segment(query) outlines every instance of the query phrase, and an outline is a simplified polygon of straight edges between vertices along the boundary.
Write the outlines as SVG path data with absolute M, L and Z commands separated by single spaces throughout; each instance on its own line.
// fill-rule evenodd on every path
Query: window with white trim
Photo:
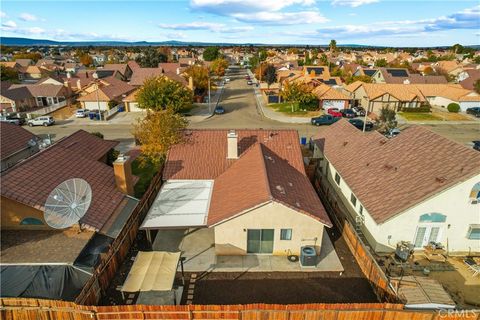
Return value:
M 351 197 L 350 200 L 353 206 L 355 207 L 357 202 L 357 199 L 353 193 L 351 193 Z
M 334 178 L 336 183 L 338 184 L 336 185 L 340 185 L 341 179 L 339 174 L 338 173 L 337 171 L 335 174 L 335 178 Z
M 467 238 L 471 240 L 480 240 L 480 225 L 478 224 L 474 224 L 476 225 L 470 225 L 469 228 L 467 235 Z
M 291 240 L 292 238 L 292 229 L 281 229 L 280 236 L 280 240 Z

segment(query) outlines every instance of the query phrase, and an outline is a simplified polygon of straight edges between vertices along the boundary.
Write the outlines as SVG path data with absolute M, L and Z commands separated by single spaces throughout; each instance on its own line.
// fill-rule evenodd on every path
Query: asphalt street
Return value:
M 300 137 L 310 137 L 320 130 L 326 129 L 326 127 L 314 127 L 309 124 L 295 124 L 278 122 L 265 117 L 258 111 L 253 88 L 245 79 L 247 73 L 245 69 L 235 69 L 227 75 L 231 80 L 227 83 L 219 104 L 225 108 L 225 114 L 218 115 L 190 124 L 189 128 L 216 128 L 235 129 L 250 128 L 279 129 L 284 128 L 297 129 Z M 120 140 L 119 149 L 123 151 L 133 146 L 132 123 L 140 114 L 119 114 L 118 119 L 114 119 L 106 123 L 100 123 L 86 119 L 78 119 L 58 120 L 55 125 L 48 127 L 26 127 L 35 134 L 44 135 L 50 134 L 54 141 L 81 129 L 91 132 L 98 131 L 104 134 L 105 139 Z M 476 120 L 474 123 L 452 124 L 438 124 L 424 125 L 436 132 L 460 143 L 468 145 L 474 140 L 480 140 L 480 124 Z

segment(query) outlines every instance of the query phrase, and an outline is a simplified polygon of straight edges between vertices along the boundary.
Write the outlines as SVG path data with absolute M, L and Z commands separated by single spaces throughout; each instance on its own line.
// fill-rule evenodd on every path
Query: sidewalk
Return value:
M 287 123 L 310 123 L 311 118 L 303 117 L 292 117 L 281 114 L 283 113 L 276 112 L 265 106 L 264 100 L 261 92 L 259 87 L 254 86 L 254 92 L 257 104 L 257 108 L 258 112 L 267 118 L 277 121 Z M 247 71 L 250 77 L 256 81 L 253 82 L 257 82 L 255 75 L 254 75 L 249 68 Z

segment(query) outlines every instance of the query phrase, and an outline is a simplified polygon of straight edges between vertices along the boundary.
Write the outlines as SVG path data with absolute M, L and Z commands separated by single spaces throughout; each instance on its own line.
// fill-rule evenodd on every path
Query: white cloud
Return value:
M 27 28 L 27 31 L 32 34 L 41 34 L 45 33 L 45 30 L 39 27 L 30 27 L 32 28 Z
M 171 32 L 173 33 L 169 33 L 165 34 L 166 38 L 170 40 L 174 40 L 183 39 L 187 38 L 187 35 L 185 33 L 181 32 Z
M 38 19 L 35 15 L 28 13 L 21 13 L 19 17 L 21 20 L 26 21 L 37 21 Z
M 307 24 L 316 23 L 322 23 L 328 21 L 314 6 L 316 0 L 221 0 L 191 0 L 190 4 L 192 9 L 220 16 L 231 17 L 238 21 L 258 24 L 277 25 Z M 303 9 L 298 10 L 299 6 Z M 292 10 L 285 11 L 288 8 Z
M 333 0 L 332 3 L 332 5 L 344 6 L 348 6 L 353 8 L 368 4 L 379 2 L 379 0 Z
M 220 23 L 215 23 L 200 21 L 195 22 L 179 24 L 159 24 L 159 27 L 163 29 L 178 30 L 206 30 L 214 32 L 225 33 L 237 33 L 250 31 L 254 29 L 253 27 L 249 26 L 228 27 L 227 25 Z
M 0 12 L 0 18 L 6 18 L 7 16 L 7 14 L 5 12 L 1 11 Z
M 14 21 L 10 20 L 8 21 L 7 21 L 3 23 L 2 22 L 2 26 L 8 28 L 13 29 L 17 27 L 17 25 Z

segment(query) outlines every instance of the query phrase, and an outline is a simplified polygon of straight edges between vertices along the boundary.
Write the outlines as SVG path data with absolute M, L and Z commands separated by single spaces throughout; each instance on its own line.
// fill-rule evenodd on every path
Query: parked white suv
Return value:
M 55 122 L 52 116 L 42 116 L 40 117 L 36 117 L 38 118 L 28 120 L 28 125 L 32 127 L 33 126 L 37 126 L 41 125 L 46 126 L 53 125 Z

